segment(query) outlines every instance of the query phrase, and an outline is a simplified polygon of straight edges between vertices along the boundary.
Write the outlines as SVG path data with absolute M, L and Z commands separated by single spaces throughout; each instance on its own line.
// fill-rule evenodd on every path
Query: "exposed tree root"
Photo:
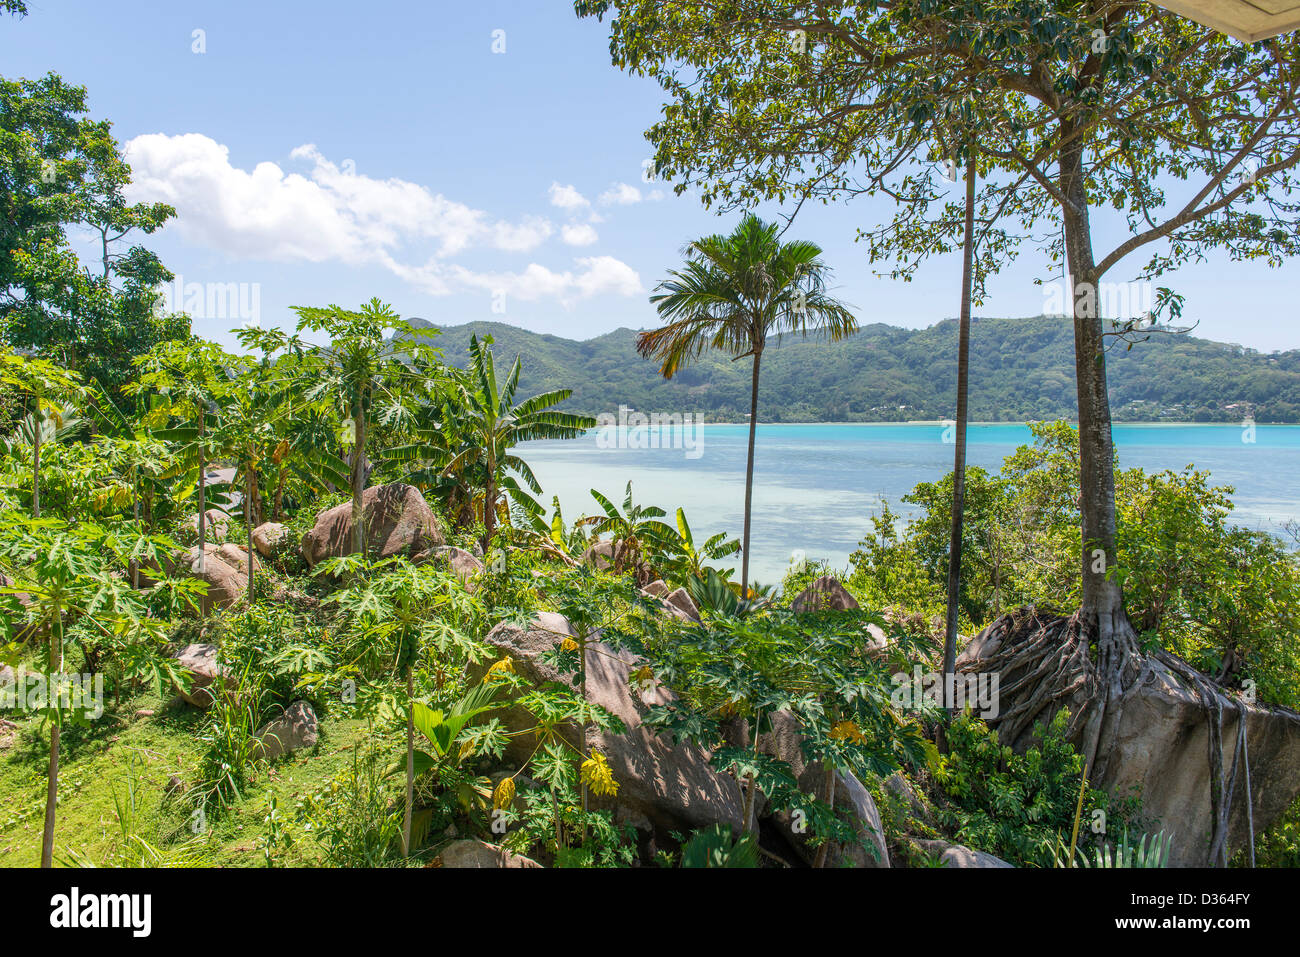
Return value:
M 958 673 L 997 673 L 1000 715 L 990 720 L 1003 742 L 1018 749 L 1028 746 L 1035 723 L 1048 721 L 1062 706 L 1071 708 L 1067 736 L 1086 758 L 1090 780 L 1107 780 L 1126 706 L 1155 675 L 1154 664 L 1158 662 L 1196 691 L 1206 714 L 1213 831 L 1210 844 L 1210 862 L 1226 867 L 1232 804 L 1239 786 L 1251 801 L 1245 736 L 1246 706 L 1228 697 L 1214 681 L 1163 649 L 1143 655 L 1131 626 L 1124 620 L 1108 622 L 1105 636 L 1098 641 L 1093 626 L 1086 625 L 1078 612 L 1069 616 L 1029 606 L 1002 616 L 981 635 L 983 656 L 959 660 Z M 1224 708 L 1237 712 L 1238 738 L 1233 761 L 1225 775 L 1223 734 Z M 1246 808 L 1253 833 L 1253 808 Z M 1239 764 L 1247 765 L 1243 786 Z

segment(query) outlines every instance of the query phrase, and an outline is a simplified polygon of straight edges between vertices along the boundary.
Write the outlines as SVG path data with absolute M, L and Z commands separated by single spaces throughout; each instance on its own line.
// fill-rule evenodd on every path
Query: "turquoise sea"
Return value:
M 919 482 L 936 480 L 952 469 L 953 449 L 941 424 L 760 424 L 757 432 L 751 573 L 758 582 L 777 584 L 796 549 L 843 567 L 885 499 L 904 515 L 901 498 Z M 747 425 L 720 425 L 594 430 L 574 441 L 531 441 L 520 450 L 543 486 L 545 505 L 558 494 L 567 520 L 599 510 L 589 491 L 594 487 L 621 506 L 625 484 L 631 479 L 636 502 L 663 506 L 671 515 L 681 505 L 698 540 L 723 529 L 739 537 L 742 526 Z M 1216 484 L 1234 486 L 1235 520 L 1243 526 L 1278 532 L 1286 521 L 1300 518 L 1300 426 L 1256 426 L 1252 437 L 1239 425 L 1115 425 L 1113 431 L 1122 467 L 1180 470 L 1190 464 L 1210 472 Z M 968 463 L 995 470 L 1017 446 L 1031 442 L 1029 427 L 1019 424 L 977 424 L 968 429 Z

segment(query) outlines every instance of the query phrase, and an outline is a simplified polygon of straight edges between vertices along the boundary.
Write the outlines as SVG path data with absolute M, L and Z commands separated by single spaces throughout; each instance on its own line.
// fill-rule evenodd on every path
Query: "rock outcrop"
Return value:
M 227 536 L 231 519 L 227 513 L 218 508 L 210 508 L 204 513 L 205 519 L 205 540 L 209 543 L 218 543 L 225 540 Z M 199 526 L 199 516 L 195 515 L 190 518 L 189 523 L 191 528 L 197 537 Z
M 834 806 L 840 817 L 850 822 L 862 844 L 831 847 L 826 863 L 828 867 L 850 866 L 858 868 L 878 868 L 891 867 L 881 816 L 869 792 L 853 774 L 841 771 L 835 773 Z M 823 802 L 827 800 L 826 773 L 823 767 L 807 763 L 802 750 L 802 737 L 797 719 L 788 710 L 773 714 L 771 731 L 760 736 L 758 742 L 759 751 L 787 762 L 795 776 L 800 790 Z M 784 810 L 771 814 L 772 820 L 792 847 L 806 863 L 813 864 L 819 850 L 808 843 L 812 835 L 796 827 L 791 815 Z
M 660 831 L 681 831 L 721 823 L 740 829 L 742 802 L 740 788 L 732 778 L 715 772 L 702 749 L 689 744 L 675 745 L 669 737 L 657 735 L 641 722 L 642 707 L 667 704 L 674 698 L 667 688 L 641 686 L 635 694 L 629 686 L 630 673 L 642 664 L 635 656 L 590 639 L 587 650 L 587 699 L 617 716 L 626 726 L 626 734 L 608 733 L 593 727 L 588 731 L 587 746 L 604 754 L 619 786 L 617 797 L 596 801 L 599 806 L 611 807 L 624 820 L 644 820 Z M 537 684 L 558 683 L 577 691 L 576 676 L 562 675 L 541 657 L 565 638 L 576 637 L 568 620 L 557 614 L 542 611 L 526 630 L 503 621 L 488 634 L 485 641 L 513 663 L 514 671 Z M 532 715 L 515 706 L 496 713 L 510 732 L 526 731 L 536 725 Z M 536 742 L 529 735 L 515 734 L 507 747 L 507 759 L 521 765 L 531 754 Z M 561 730 L 566 739 L 577 744 L 582 729 L 570 726 Z
M 859 609 L 859 604 L 836 577 L 829 575 L 822 575 L 795 598 L 791 605 L 792 610 L 796 612 L 807 612 L 829 610 L 846 611 Z
M 203 561 L 200 565 L 197 545 L 185 554 L 183 561 L 188 568 L 188 573 L 207 584 L 207 599 L 210 604 L 223 608 L 233 608 L 246 596 L 249 578 L 237 568 L 232 566 L 220 549 L 233 546 L 217 546 L 209 544 L 204 549 Z
M 581 562 L 599 571 L 612 571 L 617 567 L 625 572 L 634 571 L 637 584 L 642 587 L 656 580 L 658 576 L 647 562 L 637 561 L 633 570 L 631 556 L 625 556 L 625 547 L 621 542 L 617 544 L 610 541 L 599 541 L 586 548 L 581 557 Z
M 927 840 L 913 839 L 912 843 L 931 857 L 937 860 L 942 868 L 1013 868 L 1013 865 L 991 854 L 981 851 L 973 850 L 963 845 L 954 845 L 942 840 Z
M 656 580 L 646 585 L 642 590 L 644 594 L 664 601 L 665 609 L 672 615 L 685 621 L 700 622 L 700 613 L 698 608 L 688 592 L 683 587 L 670 591 L 665 583 L 661 580 Z
M 445 868 L 490 869 L 520 869 L 541 868 L 540 864 L 528 858 L 514 854 L 499 846 L 472 839 L 462 839 L 453 842 L 435 858 L 435 865 Z
M 412 561 L 415 565 L 430 562 L 443 564 L 472 592 L 475 587 L 474 580 L 486 570 L 484 563 L 472 553 L 464 549 L 454 546 L 439 545 L 425 550 L 414 556 Z
M 1122 709 L 1110 751 L 1095 755 L 1093 785 L 1121 797 L 1138 788 L 1142 802 L 1141 816 L 1156 822 L 1152 828 L 1173 836 L 1169 865 L 1177 867 L 1212 866 L 1211 846 L 1214 823 L 1211 801 L 1211 724 L 1215 708 L 1222 713 L 1222 768 L 1226 780 L 1238 755 L 1243 711 L 1255 833 L 1260 834 L 1286 810 L 1300 792 L 1300 714 L 1285 709 L 1246 704 L 1203 679 L 1192 682 L 1193 670 L 1163 651 L 1138 661 L 1142 675 Z M 1005 675 L 1007 664 L 990 664 L 1009 633 L 996 622 L 970 642 L 958 659 L 958 671 L 978 674 L 984 665 Z M 1249 826 L 1245 791 L 1246 761 L 1241 761 L 1232 793 L 1227 842 L 1229 857 L 1248 842 Z M 1047 722 L 1061 705 L 1069 708 L 1073 716 L 1085 715 L 1097 705 L 1083 692 L 1078 692 L 1041 711 L 1040 721 Z M 1033 743 L 1027 730 L 1006 741 L 1007 728 L 998 728 L 1006 743 L 1022 751 Z M 1016 704 L 1003 695 L 999 706 L 1004 715 Z M 1083 747 L 1087 722 L 1083 722 L 1074 743 Z
M 444 544 L 444 535 L 432 511 L 419 491 L 411 485 L 395 483 L 364 489 L 362 500 L 368 552 L 371 558 L 377 560 L 400 555 L 411 557 L 428 548 Z M 327 558 L 352 554 L 353 523 L 351 501 L 317 514 L 314 527 L 305 534 L 302 543 L 302 554 L 308 565 L 313 566 Z

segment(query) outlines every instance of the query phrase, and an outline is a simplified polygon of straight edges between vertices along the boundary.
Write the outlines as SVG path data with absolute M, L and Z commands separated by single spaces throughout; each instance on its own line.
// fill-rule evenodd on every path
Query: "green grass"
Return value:
M 169 699 L 148 692 L 122 701 L 115 708 L 108 699 L 103 716 L 91 726 L 66 729 L 63 738 L 55 845 L 56 863 L 71 850 L 94 863 L 103 863 L 122 841 L 114 796 L 126 797 L 129 779 L 134 776 L 137 799 L 135 833 L 160 849 L 189 839 L 192 804 L 182 795 L 168 796 L 167 785 L 173 775 L 190 785 L 198 762 L 203 713 L 186 705 L 166 706 Z M 317 790 L 351 764 L 351 749 L 366 735 L 366 723 L 359 719 L 326 715 L 321 718 L 319 745 L 315 750 L 292 755 L 259 772 L 239 801 L 209 819 L 204 859 L 222 866 L 265 866 L 260 840 L 265 831 L 263 820 L 273 795 L 282 815 L 291 820 L 296 802 Z M 48 760 L 48 730 L 37 720 L 18 721 L 19 729 L 0 754 L 0 868 L 39 865 Z M 276 863 L 311 864 L 318 856 L 314 843 L 300 838 Z M 135 716 L 140 710 L 153 710 L 153 716 Z

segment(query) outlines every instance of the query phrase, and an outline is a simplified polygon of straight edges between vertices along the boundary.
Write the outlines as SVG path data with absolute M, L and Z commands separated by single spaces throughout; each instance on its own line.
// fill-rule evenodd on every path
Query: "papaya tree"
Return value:
M 293 307 L 300 319 L 298 330 L 326 334 L 330 342 L 308 349 L 305 370 L 312 380 L 304 393 L 308 402 L 326 398 L 342 412 L 344 444 L 350 447 L 350 487 L 352 502 L 352 549 L 359 554 L 367 549 L 363 497 L 369 466 L 367 452 L 370 430 L 374 424 L 397 425 L 410 420 L 414 403 L 429 385 L 427 369 L 436 364 L 437 352 L 423 340 L 436 331 L 416 328 L 375 297 L 355 311 L 333 305 L 326 307 Z M 418 366 L 411 360 L 422 357 L 426 362 Z

